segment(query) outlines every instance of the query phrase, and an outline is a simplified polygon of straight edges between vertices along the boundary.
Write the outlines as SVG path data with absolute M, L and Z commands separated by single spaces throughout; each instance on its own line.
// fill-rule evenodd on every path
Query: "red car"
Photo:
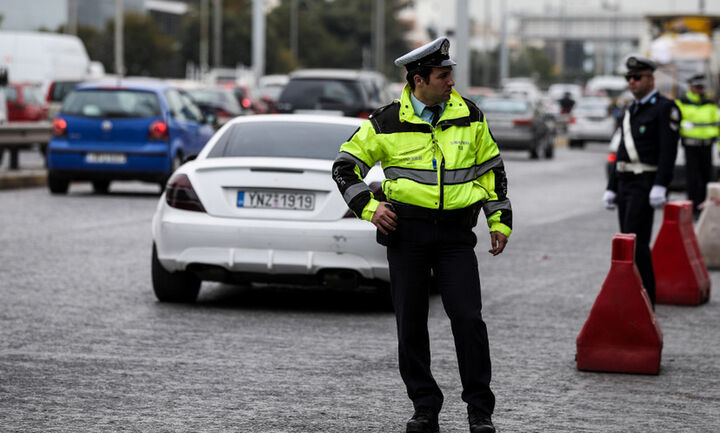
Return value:
M 47 114 L 48 110 L 41 87 L 40 85 L 29 83 L 11 83 L 3 88 L 7 102 L 7 109 L 8 121 L 38 121 L 47 120 Z

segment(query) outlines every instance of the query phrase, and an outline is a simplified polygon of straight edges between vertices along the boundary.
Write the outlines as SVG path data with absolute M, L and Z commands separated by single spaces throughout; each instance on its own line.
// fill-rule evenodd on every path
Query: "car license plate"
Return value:
M 126 164 L 126 155 L 119 153 L 87 153 L 85 159 L 86 163 L 97 164 Z
M 314 209 L 315 194 L 311 193 L 272 192 L 269 191 L 238 191 L 237 198 L 237 207 L 252 208 L 288 209 L 299 210 L 305 210 L 309 211 Z

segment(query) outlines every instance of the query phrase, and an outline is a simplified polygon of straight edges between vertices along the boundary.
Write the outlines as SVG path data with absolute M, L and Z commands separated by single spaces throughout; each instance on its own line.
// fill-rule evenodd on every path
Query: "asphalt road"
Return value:
M 205 283 L 196 305 L 167 305 L 156 302 L 150 283 L 150 221 L 158 198 L 156 186 L 121 182 L 106 196 L 92 195 L 89 185 L 73 185 L 68 196 L 52 196 L 43 188 L 0 191 L 0 426 L 2 432 L 166 431 L 255 432 L 402 432 L 412 409 L 397 371 L 395 328 L 393 314 L 378 308 L 372 295 L 313 290 L 239 287 Z M 715 299 L 700 307 L 658 306 L 656 313 L 664 335 L 662 370 L 658 376 L 578 372 L 574 366 L 575 341 L 610 266 L 610 240 L 617 229 L 616 216 L 602 208 L 604 146 L 578 151 L 558 148 L 555 160 L 529 161 L 523 153 L 505 155 L 515 219 L 514 231 L 505 254 L 490 257 L 488 235 L 481 234 L 478 247 L 485 317 L 489 330 L 497 406 L 494 420 L 500 432 L 716 432 L 720 430 L 720 337 L 717 331 L 720 309 Z M 442 432 L 467 432 L 450 326 L 438 296 L 432 298 L 429 321 L 434 373 L 447 398 L 440 421 Z M 720 284 L 720 272 L 710 272 L 714 288 Z

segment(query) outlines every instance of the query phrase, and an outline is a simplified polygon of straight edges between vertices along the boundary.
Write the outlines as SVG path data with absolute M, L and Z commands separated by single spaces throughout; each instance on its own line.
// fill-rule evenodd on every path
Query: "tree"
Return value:
M 126 75 L 155 76 L 168 76 L 171 69 L 170 65 L 175 54 L 173 42 L 170 38 L 162 34 L 158 26 L 149 15 L 144 15 L 132 12 L 124 14 L 124 29 L 123 33 L 124 59 Z M 106 40 L 108 35 L 114 35 L 115 22 L 110 19 L 106 25 Z M 115 70 L 113 59 L 112 66 L 111 70 Z

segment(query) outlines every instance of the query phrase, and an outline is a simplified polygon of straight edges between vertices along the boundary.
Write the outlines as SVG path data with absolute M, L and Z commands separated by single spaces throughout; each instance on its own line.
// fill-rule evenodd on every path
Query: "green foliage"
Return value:
M 532 77 L 542 86 L 546 86 L 555 81 L 553 69 L 553 62 L 544 50 L 534 47 L 526 47 L 511 57 L 510 68 L 510 77 Z

